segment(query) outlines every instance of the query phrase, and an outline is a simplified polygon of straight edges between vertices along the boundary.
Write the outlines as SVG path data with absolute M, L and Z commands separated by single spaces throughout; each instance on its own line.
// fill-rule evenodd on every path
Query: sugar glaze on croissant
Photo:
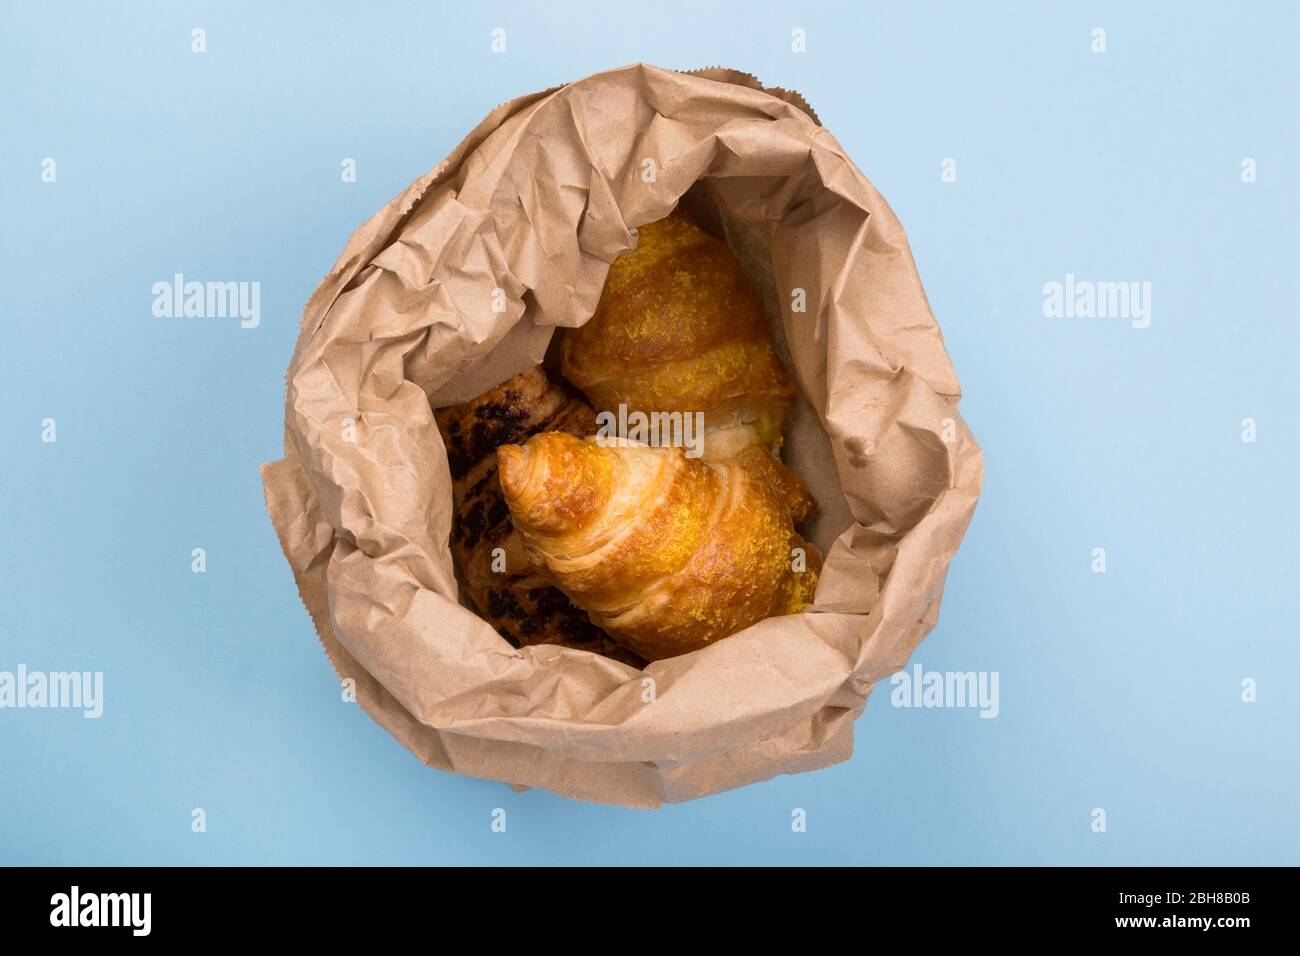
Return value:
M 707 428 L 752 425 L 763 443 L 775 447 L 796 391 L 772 344 L 768 318 L 740 266 L 726 245 L 697 227 L 682 211 L 640 227 L 637 246 L 613 262 L 593 317 L 581 327 L 566 331 L 560 359 L 565 376 L 585 393 L 596 410 L 612 410 L 622 403 L 632 410 L 705 412 Z
M 498 449 L 499 478 L 512 519 L 532 560 L 557 587 L 589 612 L 592 622 L 649 661 L 694 651 L 770 616 L 796 613 L 812 601 L 821 564 L 821 554 L 795 531 L 789 512 L 774 487 L 741 462 L 686 458 L 681 448 L 583 440 L 561 432 L 542 432 L 521 445 L 505 444 Z

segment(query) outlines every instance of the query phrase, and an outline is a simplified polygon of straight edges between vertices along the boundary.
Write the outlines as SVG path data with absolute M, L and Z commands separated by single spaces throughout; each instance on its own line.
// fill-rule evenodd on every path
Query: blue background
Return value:
M 0 501 L 7 544 L 0 554 L 0 669 L 103 670 L 106 712 L 97 722 L 72 711 L 0 710 L 0 863 L 158 863 L 1300 863 L 1296 544 L 1297 164 L 1295 10 L 1288 4 L 994 4 L 708 4 L 244 4 L 14 5 L 0 28 L 0 342 Z M 428 770 L 338 692 L 263 509 L 257 464 L 281 456 L 283 379 L 302 306 L 357 225 L 444 156 L 492 107 L 518 95 L 637 60 L 683 69 L 722 63 L 801 92 L 902 218 L 966 394 L 962 409 L 986 452 L 986 492 L 951 574 L 940 625 L 914 657 L 928 669 L 999 671 L 1002 713 L 892 709 L 886 687 L 871 699 L 850 762 L 650 813 L 589 805 Z M 174 275 L 262 282 L 262 324 L 153 318 L 150 287 Z M 1042 285 L 1066 276 L 1152 282 L 1152 323 L 1043 317 Z M 207 549 L 207 574 L 190 573 L 191 548 Z M 1090 53 L 1091 28 L 1106 29 L 1108 52 Z M 490 30 L 507 29 L 507 53 L 489 51 Z M 191 28 L 207 29 L 207 53 L 191 53 Z M 508 810 L 508 832 L 490 832 L 492 808 Z M 191 808 L 207 810 L 207 833 L 190 832 Z M 43 418 L 57 419 L 57 444 L 40 442 Z M 343 158 L 357 159 L 358 182 L 340 182 Z M 793 807 L 808 811 L 807 833 L 790 831 Z M 790 51 L 792 28 L 807 30 L 807 53 Z M 942 183 L 940 162 L 957 159 L 958 182 Z M 1240 181 L 1244 157 L 1258 161 L 1258 182 Z M 1091 832 L 1092 808 L 1106 809 L 1107 833 Z M 40 181 L 43 158 L 57 160 L 57 183 Z M 1244 678 L 1258 681 L 1258 703 L 1241 702 Z M 1258 442 L 1240 440 L 1244 417 L 1258 421 Z M 1095 547 L 1107 549 L 1107 573 L 1090 571 Z

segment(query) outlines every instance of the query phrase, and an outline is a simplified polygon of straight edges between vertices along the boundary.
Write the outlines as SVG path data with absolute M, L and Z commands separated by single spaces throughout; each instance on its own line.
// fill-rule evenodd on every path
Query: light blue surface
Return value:
M 7 543 L 0 558 L 0 669 L 103 670 L 106 708 L 98 721 L 62 710 L 0 710 L 0 863 L 155 863 L 1300 863 L 1297 536 L 1297 152 L 1295 42 L 1300 19 L 1291 5 L 1061 4 L 792 4 L 690 2 L 673 14 L 658 4 L 352 4 L 28 4 L 8 9 L 0 34 L 1 508 Z M 915 657 L 928 669 L 998 671 L 1001 715 L 982 721 L 973 710 L 895 710 L 882 688 L 857 726 L 856 754 L 848 763 L 653 812 L 598 807 L 428 770 L 338 692 L 262 507 L 257 465 L 281 455 L 283 380 L 302 305 L 356 226 L 445 155 L 492 107 L 517 95 L 638 60 L 681 69 L 723 63 L 801 92 L 902 218 L 966 394 L 962 409 L 986 451 L 985 495 L 952 570 L 940 624 Z M 262 326 L 153 318 L 150 287 L 174 275 L 262 282 Z M 1152 282 L 1152 323 L 1043 317 L 1042 286 L 1065 277 Z M 190 573 L 193 547 L 207 549 L 207 574 Z M 492 28 L 507 29 L 507 53 L 490 53 Z M 207 53 L 191 53 L 191 28 L 207 29 Z M 792 28 L 807 30 L 807 54 L 790 52 Z M 191 833 L 191 808 L 207 810 L 207 833 Z M 506 834 L 489 829 L 493 807 L 509 812 Z M 1090 53 L 1092 28 L 1106 29 L 1107 53 Z M 339 181 L 344 157 L 357 159 L 358 182 Z M 790 832 L 793 807 L 807 810 L 807 833 Z M 57 444 L 41 443 L 42 419 L 57 420 Z M 957 159 L 957 182 L 941 182 L 941 160 Z M 1258 182 L 1240 181 L 1244 157 L 1257 160 Z M 1090 571 L 1096 547 L 1107 549 L 1107 573 Z M 40 181 L 44 158 L 57 160 L 57 182 Z M 1241 702 L 1244 678 L 1257 681 L 1258 702 Z M 1107 811 L 1107 833 L 1091 832 L 1095 807 Z M 1240 440 L 1245 417 L 1257 420 L 1257 442 Z

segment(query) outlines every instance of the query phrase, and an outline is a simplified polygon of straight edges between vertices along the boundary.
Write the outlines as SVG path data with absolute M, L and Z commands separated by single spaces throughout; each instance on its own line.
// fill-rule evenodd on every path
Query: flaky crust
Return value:
M 696 650 L 770 616 L 796 613 L 812 601 L 822 561 L 819 552 L 795 532 L 790 514 L 774 487 L 745 465 L 733 460 L 717 462 L 686 458 L 681 448 L 605 443 L 547 431 L 520 445 L 503 445 L 498 451 L 504 497 L 528 554 L 545 576 L 590 613 L 592 621 L 645 659 L 656 660 Z

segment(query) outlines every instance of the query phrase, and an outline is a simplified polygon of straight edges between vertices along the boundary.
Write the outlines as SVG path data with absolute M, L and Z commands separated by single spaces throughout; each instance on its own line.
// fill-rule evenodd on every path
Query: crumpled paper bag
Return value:
M 826 767 L 851 755 L 853 726 L 874 683 L 898 671 L 937 618 L 948 566 L 977 503 L 982 454 L 957 411 L 958 385 L 898 220 L 798 94 L 764 87 L 752 76 L 716 67 L 687 74 L 638 64 L 516 99 L 493 110 L 451 154 L 359 229 L 306 307 L 287 376 L 285 458 L 261 467 L 268 511 L 328 657 L 367 711 L 429 766 L 592 801 L 642 807 L 687 800 L 774 776 Z M 594 312 L 610 262 L 634 245 L 636 227 L 667 215 L 682 198 L 711 212 L 770 308 L 778 340 L 804 394 L 787 433 L 784 457 L 816 493 L 823 513 L 809 535 L 827 555 L 814 606 L 798 615 L 767 619 L 705 650 L 652 664 L 643 672 L 588 652 L 548 646 L 514 649 L 460 600 L 450 554 L 451 482 L 432 408 L 461 402 L 542 360 L 557 328 L 579 326 Z

